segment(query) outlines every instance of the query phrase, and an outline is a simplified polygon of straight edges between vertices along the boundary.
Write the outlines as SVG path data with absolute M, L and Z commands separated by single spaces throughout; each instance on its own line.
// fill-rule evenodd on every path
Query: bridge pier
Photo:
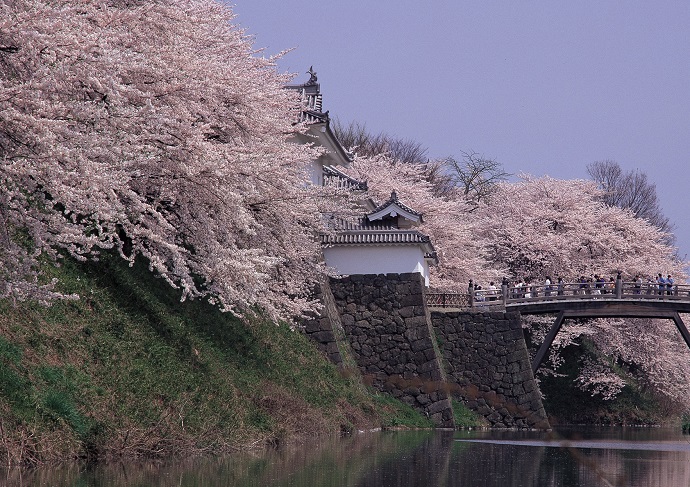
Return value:
M 536 372 L 543 362 L 556 336 L 562 327 L 564 320 L 572 318 L 632 318 L 665 319 L 673 320 L 685 343 L 690 349 L 690 333 L 681 318 L 678 309 L 685 311 L 690 311 L 687 302 L 669 301 L 629 300 L 598 300 L 582 301 L 570 302 L 531 304 L 520 306 L 520 312 L 524 314 L 548 314 L 557 313 L 557 317 L 536 354 L 532 363 L 532 372 Z
M 537 352 L 532 363 L 532 372 L 535 373 L 543 362 L 547 353 L 562 325 L 563 324 L 565 312 L 564 311 L 560 311 L 555 321 Z
M 672 315 L 672 318 L 683 338 L 687 346 L 690 348 L 690 334 L 687 328 L 681 318 L 678 312 L 674 312 Z

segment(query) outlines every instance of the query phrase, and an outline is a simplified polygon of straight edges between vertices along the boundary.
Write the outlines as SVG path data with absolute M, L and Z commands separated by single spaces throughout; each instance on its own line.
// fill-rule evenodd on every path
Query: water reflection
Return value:
M 460 455 L 457 460 L 461 464 L 472 463 L 471 455 L 494 458 L 494 463 L 477 461 L 475 465 L 483 465 L 486 469 L 474 480 L 464 477 L 453 481 L 473 485 L 497 486 L 502 485 L 531 486 L 617 486 L 635 487 L 641 486 L 690 486 L 690 447 L 687 436 L 683 436 L 680 431 L 649 428 L 611 428 L 589 429 L 574 428 L 562 430 L 555 434 L 545 435 L 532 432 L 481 432 L 477 434 L 459 435 L 459 444 L 472 445 L 465 448 L 467 456 Z M 466 443 L 463 439 L 479 439 L 497 442 L 489 443 Z M 506 456 L 512 457 L 513 463 L 501 464 Z M 524 477 L 514 475 L 521 470 Z M 611 448 L 605 448 L 604 442 Z
M 252 455 L 240 454 L 229 457 L 140 464 L 116 464 L 91 468 L 72 466 L 56 470 L 42 469 L 29 472 L 10 471 L 0 478 L 0 484 L 15 486 L 143 487 L 148 486 L 212 487 L 219 486 L 295 486 L 299 487 L 340 486 L 364 487 L 409 486 L 543 486 L 690 486 L 690 443 L 680 432 L 660 429 L 562 429 L 555 438 L 540 432 L 488 431 L 454 432 L 450 431 L 386 432 L 357 435 L 351 438 Z M 662 451 L 653 445 L 671 445 L 679 451 Z M 553 446 L 562 439 L 570 441 L 570 446 Z M 635 444 L 646 449 L 624 448 Z M 612 448 L 605 448 L 601 441 L 608 442 Z M 481 440 L 486 442 L 471 442 L 463 440 Z

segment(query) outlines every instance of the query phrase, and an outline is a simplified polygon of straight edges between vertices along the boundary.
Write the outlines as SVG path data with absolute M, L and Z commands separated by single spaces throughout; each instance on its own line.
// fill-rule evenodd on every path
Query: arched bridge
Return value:
M 690 285 L 658 285 L 654 283 L 627 282 L 618 277 L 615 281 L 607 283 L 566 283 L 562 282 L 546 285 L 509 286 L 505 281 L 499 289 L 480 289 L 471 282 L 467 293 L 427 293 L 427 305 L 431 308 L 442 308 L 485 310 L 517 311 L 523 314 L 556 314 L 557 318 L 535 356 L 532 365 L 534 373 L 539 368 L 564 321 L 573 318 L 656 318 L 673 320 L 687 345 L 690 349 L 690 333 L 680 317 L 681 313 L 690 313 Z

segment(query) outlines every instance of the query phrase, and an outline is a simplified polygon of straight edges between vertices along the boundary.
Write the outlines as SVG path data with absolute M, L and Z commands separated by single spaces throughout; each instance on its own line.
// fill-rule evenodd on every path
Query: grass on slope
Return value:
M 226 452 L 333 433 L 387 424 L 430 425 L 398 402 L 383 401 L 365 390 L 356 378 L 343 378 L 302 334 L 293 332 L 288 327 L 256 319 L 243 321 L 202 302 L 179 302 L 179 294 L 139 264 L 131 268 L 118 257 L 106 256 L 98 263 L 78 263 L 71 261 L 49 271 L 59 278 L 61 291 L 79 293 L 80 300 L 58 302 L 48 308 L 33 304 L 0 302 L 0 458 L 6 458 L 8 464 L 36 464 L 73 458 L 133 457 Z

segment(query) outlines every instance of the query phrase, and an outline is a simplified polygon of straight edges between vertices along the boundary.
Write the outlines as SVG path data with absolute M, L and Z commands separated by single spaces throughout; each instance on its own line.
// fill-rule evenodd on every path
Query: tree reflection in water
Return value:
M 0 484 L 11 486 L 79 486 L 158 487 L 175 485 L 181 487 L 250 486 L 273 487 L 367 487 L 484 486 L 491 487 L 622 486 L 631 487 L 654 486 L 690 486 L 690 446 L 679 432 L 656 429 L 610 429 L 603 430 L 574 430 L 557 437 L 558 446 L 540 445 L 549 439 L 543 432 L 491 431 L 456 432 L 444 431 L 383 432 L 359 434 L 349 438 L 318 442 L 252 454 L 238 454 L 230 457 L 189 459 L 163 462 L 109 464 L 91 468 L 73 465 L 58 469 L 41 469 L 21 472 L 14 470 L 0 475 Z M 654 451 L 654 445 L 662 441 L 679 448 L 687 446 L 687 451 Z M 616 448 L 602 448 L 595 443 L 601 440 L 618 443 Z M 560 442 L 566 439 L 573 440 L 570 445 L 587 445 L 587 448 L 576 448 Z M 627 450 L 625 441 L 634 441 L 633 446 L 647 449 Z M 490 443 L 470 443 L 463 439 L 483 439 Z

